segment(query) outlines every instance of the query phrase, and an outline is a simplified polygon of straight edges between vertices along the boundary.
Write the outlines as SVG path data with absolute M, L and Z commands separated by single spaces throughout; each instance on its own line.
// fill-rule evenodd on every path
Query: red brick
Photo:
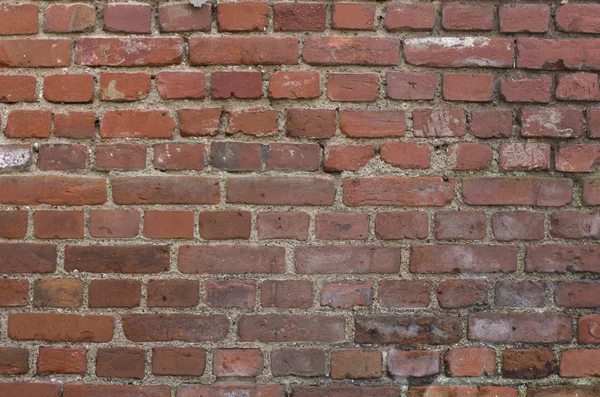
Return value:
M 10 339 L 17 340 L 35 340 L 53 342 L 110 342 L 113 336 L 113 316 L 107 315 L 86 315 L 47 313 L 10 313 L 8 320 L 8 335 Z
M 213 374 L 218 377 L 233 376 L 259 376 L 263 371 L 264 360 L 263 355 L 260 349 L 216 349 L 213 353 Z
M 40 346 L 37 361 L 37 368 L 36 373 L 39 375 L 64 374 L 85 374 L 87 370 L 87 352 L 85 348 L 63 348 L 41 347 Z
M 83 169 L 87 167 L 88 159 L 88 149 L 85 145 L 58 143 L 60 144 L 45 144 L 40 147 L 38 159 L 38 168 L 43 171 L 53 171 L 51 170 L 65 171 Z
M 144 224 L 143 231 L 144 237 L 151 238 L 166 238 L 170 239 L 187 238 L 194 238 L 194 213 L 191 211 L 154 211 L 150 210 L 144 212 Z
M 373 302 L 372 292 L 373 280 L 363 282 L 359 281 L 343 281 L 326 283 L 321 290 L 321 306 L 328 306 L 337 309 L 351 309 L 357 306 L 371 306 Z
M 535 348 L 530 349 L 511 349 L 503 351 L 502 358 L 503 362 L 502 369 L 503 376 L 509 378 L 524 378 L 528 379 L 543 378 L 550 375 L 553 371 L 554 357 L 551 351 L 547 349 Z
M 76 3 L 74 4 L 52 4 L 47 7 L 45 11 L 45 18 L 43 28 L 45 32 L 56 33 L 78 33 L 89 32 L 93 30 L 96 23 L 96 10 L 94 6 L 88 4 Z
M 38 33 L 38 15 L 39 9 L 36 4 L 20 4 L 10 5 L 11 4 L 0 7 L 0 35 L 15 35 L 34 34 Z
M 528 240 L 541 240 L 544 236 L 544 215 L 526 211 L 518 211 L 510 212 L 498 212 L 492 215 L 492 228 L 495 239 L 501 241 Z
M 210 31 L 211 19 L 211 4 L 205 4 L 200 7 L 196 7 L 191 4 L 180 3 L 182 4 L 164 4 L 159 6 L 158 11 L 158 19 L 161 32 L 172 32 L 201 31 L 206 32 Z
M 154 145 L 154 158 L 153 163 L 155 168 L 164 171 L 195 170 L 201 170 L 205 168 L 205 144 L 193 144 L 163 143 Z
M 398 272 L 400 263 L 400 250 L 395 248 L 353 245 L 355 246 L 314 246 L 296 247 L 294 251 L 294 260 L 297 274 L 335 274 L 339 273 L 354 274 L 379 273 L 385 274 Z
M 206 96 L 205 85 L 205 77 L 204 73 L 198 72 L 160 72 L 156 74 L 156 84 L 159 94 L 162 99 L 202 99 Z
M 322 211 L 315 215 L 315 234 L 316 238 L 326 240 L 367 240 L 369 233 L 369 218 L 368 214 L 361 212 L 344 212 Z
M 266 246 L 224 245 L 211 245 L 209 246 L 181 246 L 179 250 L 178 267 L 181 272 L 187 274 L 241 274 L 246 273 L 250 274 L 255 273 L 259 274 L 268 273 L 277 274 L 284 273 L 285 267 L 285 251 L 284 247 Z
M 386 75 L 387 84 L 386 89 L 387 96 L 392 99 L 405 100 L 433 100 L 435 96 L 437 80 L 436 74 L 431 73 L 409 72 L 388 72 Z
M 71 62 L 71 40 L 55 39 L 8 39 L 4 40 L 0 40 L 0 65 L 7 67 L 22 68 L 43 67 L 67 67 Z
M 408 177 L 375 177 L 371 178 L 348 178 L 343 180 L 342 185 L 344 203 L 349 206 L 378 205 L 411 206 L 443 206 L 452 202 L 454 195 L 454 184 L 453 180 L 445 181 L 441 178 L 427 177 L 412 178 Z M 424 198 L 423 191 L 427 191 L 428 196 Z
M 10 243 L 0 243 L 0 250 L 1 248 L 4 256 L 0 256 L 0 272 L 8 274 L 19 273 L 52 273 L 56 270 L 57 260 L 56 244 L 32 244 Z M 21 298 L 14 296 L 9 292 L 10 306 L 21 301 Z M 15 293 L 20 295 L 19 291 L 14 291 Z
M 491 386 L 478 386 L 474 387 L 464 386 L 422 386 L 418 387 L 409 387 L 408 397 L 448 396 L 464 397 L 475 396 L 516 397 L 519 395 L 519 390 L 511 387 Z
M 466 116 L 464 110 L 459 108 L 438 108 L 434 109 L 416 109 L 412 112 L 414 136 L 419 137 L 458 137 L 466 135 Z
M 362 344 L 400 344 L 404 345 L 429 344 L 453 344 L 458 342 L 461 336 L 460 320 L 455 316 L 438 316 L 411 314 L 399 314 L 397 315 L 359 315 L 355 317 L 355 342 Z
M 481 178 L 465 178 L 463 181 L 463 201 L 470 205 L 522 205 L 545 206 L 561 206 L 570 203 L 572 199 L 572 180 L 568 179 L 534 178 L 514 178 L 485 177 Z
M 428 281 L 421 280 L 407 281 L 381 280 L 379 283 L 380 290 L 379 297 L 379 302 L 381 306 L 391 308 L 417 308 L 428 307 L 430 303 L 430 294 L 431 286 Z
M 118 307 L 130 308 L 139 306 L 141 298 L 141 282 L 137 280 L 115 279 L 104 279 L 102 280 L 94 280 L 90 281 L 88 293 L 88 307 L 93 308 Z
M 584 144 L 566 145 L 560 144 L 557 151 L 555 153 L 556 170 L 564 172 L 592 172 L 600 161 L 600 145 L 594 144 Z
M 392 349 L 388 353 L 387 362 L 388 371 L 391 376 L 404 377 L 426 377 L 435 375 L 440 372 L 440 353 L 434 351 L 412 350 L 404 351 L 402 350 Z
M 596 213 L 565 211 L 563 212 L 555 212 L 550 219 L 551 224 L 551 228 L 550 232 L 552 236 L 569 239 L 595 239 L 600 238 L 600 229 L 597 228 L 600 224 L 600 213 Z
M 487 102 L 492 100 L 494 89 L 494 79 L 493 75 L 487 74 L 471 74 L 449 73 L 444 73 L 443 78 L 443 95 L 445 100 L 452 101 L 464 101 Z
M 77 38 L 75 49 L 76 55 L 75 60 L 76 64 L 91 66 L 116 66 L 123 67 L 146 66 L 164 66 L 182 63 L 184 42 L 182 38 L 166 37 L 157 38 L 109 37 Z
M 283 212 L 258 212 L 256 224 L 257 232 L 257 236 L 259 240 L 272 239 L 284 239 L 307 240 L 310 218 L 308 214 L 304 212 L 294 211 L 287 211 Z
M 422 31 L 433 30 L 435 23 L 435 4 L 416 4 L 392 3 L 386 7 L 386 18 L 384 24 L 385 30 L 396 31 Z
M 331 366 L 331 378 L 336 379 L 365 379 L 380 378 L 382 375 L 382 355 L 380 351 L 372 350 L 345 350 L 341 351 L 335 351 L 332 353 Z
M 171 138 L 175 128 L 175 123 L 169 114 L 167 110 L 114 110 L 106 112 L 101 122 L 100 129 L 100 134 L 102 138 Z
M 323 3 L 282 2 L 273 4 L 274 24 L 274 31 L 324 31 L 326 27 L 326 21 L 327 5 Z
M 550 6 L 543 4 L 505 4 L 500 6 L 499 10 L 500 30 L 504 33 L 542 33 L 547 32 L 550 19 Z
M 6 211 L 0 211 L 0 237 L 12 239 L 21 239 L 26 236 L 28 228 L 28 213 L 24 210 L 8 210 Z
M 553 272 L 559 273 L 574 272 L 598 272 L 598 258 L 600 255 L 600 249 L 593 245 L 578 244 L 580 245 L 553 244 L 551 245 L 529 246 L 526 251 L 525 264 L 525 270 L 528 272 L 540 272 L 544 273 Z
M 449 147 L 447 154 L 452 157 L 453 166 L 453 170 L 459 171 L 474 170 L 488 170 L 493 158 L 492 148 L 489 145 L 480 143 L 458 143 Z
M 552 82 L 552 78 L 546 75 L 544 75 L 537 78 L 507 79 L 501 80 L 500 89 L 500 93 L 503 99 L 508 102 L 514 102 L 549 103 L 551 99 Z
M 78 279 L 43 279 L 39 280 L 35 280 L 33 290 L 33 306 L 38 307 L 72 308 L 76 308 L 81 306 L 83 302 L 83 295 L 84 283 Z
M 145 357 L 145 353 L 143 349 L 133 348 L 102 348 L 97 350 L 96 365 L 96 375 L 100 377 L 117 378 L 128 378 L 141 379 L 144 377 Z
M 37 82 L 35 76 L 23 75 L 0 75 L 0 103 L 37 102 L 37 97 L 36 93 L 37 89 Z
M 315 171 L 319 169 L 320 165 L 321 149 L 319 145 L 311 143 L 305 144 L 297 144 L 271 143 L 268 147 L 265 166 L 267 170 L 287 170 L 310 171 Z
M 146 98 L 150 92 L 151 88 L 151 75 L 148 73 L 101 73 L 100 80 L 100 99 L 104 101 L 138 101 Z
M 0 145 L 0 170 L 5 171 L 12 171 L 23 170 L 27 171 L 30 167 L 32 162 L 32 154 L 30 145 L 9 144 L 7 145 Z
M 595 308 L 600 307 L 600 282 L 592 281 L 582 280 L 584 281 L 568 281 L 556 283 L 554 296 L 555 302 L 559 307 L 578 308 Z
M 447 375 L 455 377 L 473 377 L 494 375 L 496 365 L 496 355 L 494 350 L 490 348 L 458 348 L 450 350 L 445 354 L 444 359 Z
M 464 308 L 476 306 L 487 306 L 488 302 L 487 297 L 487 282 L 483 280 L 466 280 L 448 280 L 439 284 L 436 290 L 438 301 L 441 308 L 447 309 Z
M 92 237 L 105 238 L 131 238 L 138 236 L 140 215 L 138 211 L 134 210 L 90 210 L 89 232 Z
M 224 210 L 220 211 L 201 211 L 198 219 L 200 237 L 204 239 L 211 240 L 238 239 L 249 239 L 251 230 L 251 213 L 248 211 L 241 211 Z
M 243 110 L 234 110 L 228 111 L 229 124 L 227 131 L 230 134 L 241 133 L 248 135 L 259 137 L 267 136 L 276 134 L 278 130 L 277 121 L 277 115 L 274 110 L 268 109 L 247 109 Z
M 52 128 L 52 113 L 48 110 L 13 110 L 9 113 L 4 134 L 7 138 L 47 138 L 50 136 Z
M 400 43 L 398 39 L 391 38 L 371 37 L 350 37 L 328 36 L 318 36 L 314 35 L 308 37 L 304 44 L 303 49 L 302 56 L 305 62 L 311 65 L 396 65 L 399 60 Z
M 223 339 L 227 335 L 229 326 L 229 321 L 225 315 L 205 315 L 207 316 L 179 313 L 177 314 L 122 314 L 122 320 L 123 332 L 128 340 L 135 342 L 167 341 L 198 342 L 215 342 Z
M 162 376 L 202 376 L 205 370 L 206 356 L 206 350 L 192 347 L 184 348 L 157 347 L 152 349 L 152 374 Z
M 217 22 L 219 31 L 232 31 L 236 32 L 243 31 L 266 31 L 268 25 L 269 13 L 269 4 L 266 2 L 255 2 L 249 1 L 237 3 L 235 2 L 221 3 L 217 5 Z
M 491 30 L 494 26 L 494 22 L 495 6 L 490 4 L 472 3 L 465 3 L 453 2 L 442 5 L 442 27 L 446 30 L 460 30 L 464 31 L 483 30 Z
M 385 239 L 425 239 L 428 235 L 428 213 L 417 211 L 407 211 L 405 212 L 396 212 L 378 213 L 375 219 L 375 233 L 378 238 Z
M 578 341 L 585 343 L 600 343 L 600 316 L 583 316 L 579 318 L 578 325 Z
M 168 246 L 146 245 L 133 245 L 103 246 L 99 245 L 85 246 L 73 246 L 69 245 L 65 247 L 65 255 L 64 266 L 66 271 L 72 271 L 76 269 L 81 272 L 100 273 L 122 273 L 127 274 L 150 273 L 156 273 L 168 270 L 170 256 Z
M 420 66 L 441 67 L 478 67 L 509 68 L 513 67 L 515 49 L 513 39 L 478 37 L 429 37 L 427 38 L 412 38 L 404 40 L 404 55 L 407 63 Z
M 262 145 L 254 142 L 213 142 L 211 149 L 211 163 L 214 168 L 229 171 L 245 171 L 260 170 L 262 167 Z
M 329 172 L 350 171 L 356 171 L 366 165 L 375 155 L 375 149 L 374 145 L 330 145 L 324 155 L 324 170 Z
M 515 272 L 517 265 L 517 247 L 496 245 L 481 245 L 467 244 L 465 245 L 434 245 L 412 246 L 409 266 L 412 272 L 419 273 L 440 273 L 463 272 L 472 272 L 476 273 L 483 272 Z
M 324 178 L 294 177 L 286 177 L 274 176 L 272 177 L 255 177 L 233 178 L 229 179 L 227 185 L 227 203 L 239 204 L 280 205 L 332 205 L 334 200 L 334 179 Z
M 428 144 L 424 144 L 412 142 L 385 142 L 380 149 L 380 156 L 383 161 L 395 167 L 406 169 L 426 169 L 430 167 L 430 155 L 431 149 Z
M 583 203 L 586 205 L 600 205 L 600 179 L 584 178 L 583 181 Z
M 215 99 L 226 99 L 230 98 L 245 99 L 257 99 L 262 97 L 262 72 L 246 72 L 242 71 L 228 72 L 217 71 L 212 73 L 211 78 L 211 97 Z
M 285 397 L 285 385 L 259 385 L 252 383 L 240 383 L 224 384 L 205 385 L 195 385 L 191 384 L 179 386 L 177 390 L 177 397 L 193 397 L 197 396 L 218 397 L 228 397 L 235 393 L 242 393 L 249 396 L 272 397 Z
M 134 3 L 110 3 L 105 5 L 103 10 L 104 20 L 104 29 L 111 32 L 138 33 L 151 33 L 152 6 L 150 4 Z
M 27 280 L 7 279 L 0 279 L 0 307 L 16 307 L 27 306 L 29 301 L 29 284 Z
M 90 385 L 82 384 L 65 384 L 64 387 L 63 397 L 123 397 L 132 395 L 138 397 L 169 397 L 170 388 L 166 386 L 145 386 L 123 385 L 117 385 L 95 384 Z
M 267 280 L 261 284 L 261 306 L 268 308 L 292 308 L 307 309 L 313 306 L 313 282 L 306 280 L 284 280 L 280 281 L 274 280 Z
M 579 397 L 593 397 L 599 393 L 600 393 L 600 387 L 596 386 L 549 386 L 545 387 L 529 387 L 526 397 L 558 397 L 570 395 L 576 395 Z
M 128 177 L 116 178 L 111 181 L 112 185 L 113 201 L 117 204 L 216 204 L 219 200 L 219 181 L 215 178 L 192 176 L 140 176 L 136 177 Z
M 46 239 L 67 238 L 84 238 L 84 215 L 83 211 L 78 210 L 76 211 L 36 211 L 34 215 L 34 234 L 36 238 Z
M 96 148 L 96 167 L 102 170 L 120 170 L 124 171 L 129 170 L 140 170 L 146 168 L 146 146 L 139 144 L 110 144 L 98 145 Z
M 529 38 L 519 38 L 517 41 L 517 60 L 516 67 L 527 69 L 560 70 L 566 69 L 579 70 L 584 69 L 593 70 L 600 68 L 600 62 L 595 56 L 600 47 L 600 43 L 596 40 L 588 40 L 566 39 L 560 40 Z
M 590 73 L 580 73 L 582 74 L 559 75 L 556 90 L 556 99 L 561 100 L 588 101 L 595 101 L 600 99 L 600 90 L 598 80 L 598 75 Z
M 38 205 L 42 204 L 75 206 L 73 205 L 89 205 L 102 204 L 106 202 L 106 183 L 104 179 L 100 178 L 73 177 L 61 176 L 26 176 L 12 177 L 2 176 L 0 179 L 0 203 L 11 205 Z
M 406 116 L 403 111 L 389 110 L 356 110 L 346 109 L 340 111 L 340 116 L 339 127 L 342 133 L 352 138 L 370 138 L 399 137 L 404 136 L 407 128 L 406 121 Z
M 580 378 L 598 376 L 600 375 L 600 350 L 594 349 L 568 349 L 562 352 L 560 363 L 560 376 L 569 378 L 574 377 L 578 377 Z
M 478 109 L 471 112 L 470 133 L 476 137 L 484 139 L 489 138 L 504 138 L 512 136 L 512 114 L 511 110 L 505 109 Z
M 337 73 L 330 75 L 327 84 L 327 96 L 332 101 L 343 101 L 365 102 L 376 101 L 378 94 L 378 76 L 375 74 L 343 74 Z
M 252 280 L 208 280 L 205 285 L 206 295 L 206 301 L 210 306 L 220 308 L 253 308 L 256 301 L 256 283 Z
M 191 66 L 203 65 L 293 65 L 298 63 L 298 37 L 247 37 L 219 36 L 217 37 L 196 37 L 189 39 L 189 53 Z
M 193 307 L 198 305 L 199 301 L 199 281 L 195 280 L 167 279 L 163 280 L 157 279 L 152 279 L 147 281 L 147 307 Z
M 92 102 L 94 95 L 94 79 L 93 75 L 79 74 L 69 74 L 65 75 L 52 75 L 44 77 L 44 85 L 43 90 L 45 99 L 50 102 L 77 103 L 87 103 Z
M 29 370 L 29 352 L 27 348 L 5 347 L 0 347 L 0 375 L 15 375 L 26 374 Z
M 549 170 L 550 166 L 550 154 L 551 150 L 550 145 L 543 143 L 512 143 L 508 144 L 502 144 L 500 148 L 500 160 L 499 164 L 501 170 L 510 171 L 538 171 Z
M 222 112 L 222 108 L 205 108 L 203 109 L 181 109 L 178 111 L 180 126 L 180 133 L 182 137 L 197 136 L 203 136 L 216 135 L 219 130 L 219 125 Z
M 54 113 L 54 135 L 57 137 L 63 137 L 77 139 L 94 139 L 96 132 L 96 117 L 93 112 L 79 111 L 69 111 L 65 114 L 60 114 Z
M 376 8 L 374 4 L 360 3 L 351 3 L 337 2 L 333 4 L 333 16 L 332 21 L 334 29 L 363 30 L 375 30 L 375 18 Z
M 272 74 L 269 81 L 268 94 L 270 98 L 279 99 L 300 99 L 317 98 L 321 95 L 320 80 L 319 72 L 309 71 L 304 72 L 302 71 L 294 72 L 280 71 Z
M 600 26 L 598 23 L 598 17 L 600 17 L 600 6 L 597 4 L 567 4 L 560 7 L 556 12 L 556 22 L 558 29 L 565 32 L 584 33 L 600 33 Z
M 301 109 L 289 108 L 286 112 L 286 132 L 288 136 L 295 137 L 324 138 L 328 138 L 334 136 L 336 129 L 336 111 L 327 109 Z
M 486 217 L 485 213 L 476 211 L 447 211 L 443 212 L 436 212 L 434 216 L 434 232 L 435 238 L 439 240 L 448 239 L 483 239 L 486 235 Z
M 526 281 L 520 282 L 502 281 L 498 281 L 495 288 L 495 305 L 501 307 L 543 307 L 545 304 L 546 293 L 545 292 L 545 286 L 542 282 Z
M 286 376 L 290 375 L 301 376 L 326 376 L 326 356 L 324 350 L 316 349 L 278 349 L 271 352 L 271 371 L 274 376 Z
M 323 397 L 333 397 L 337 396 L 352 397 L 397 397 L 400 392 L 399 388 L 394 386 L 386 387 L 374 387 L 354 385 L 350 386 L 324 386 L 293 386 L 293 393 L 294 397 L 307 397 L 314 396 L 319 394 Z
M 538 313 L 513 313 L 507 314 L 493 313 L 469 314 L 468 325 L 469 330 L 468 333 L 469 340 L 474 341 L 493 343 L 543 343 L 566 342 L 570 341 L 572 337 L 571 316 L 564 314 Z
M 60 385 L 56 383 L 43 383 L 8 382 L 4 383 L 0 383 L 0 392 L 2 395 L 13 396 L 46 397 L 60 397 Z

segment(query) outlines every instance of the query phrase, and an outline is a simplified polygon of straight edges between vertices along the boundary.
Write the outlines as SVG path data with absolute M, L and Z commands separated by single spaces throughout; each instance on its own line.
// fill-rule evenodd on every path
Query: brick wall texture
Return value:
M 0 317 L 0 397 L 599 397 L 600 393 L 600 178 L 597 167 L 600 162 L 600 5 L 594 2 L 491 0 L 460 2 L 416 0 L 302 1 L 194 1 L 5 0 L 0 3 Z

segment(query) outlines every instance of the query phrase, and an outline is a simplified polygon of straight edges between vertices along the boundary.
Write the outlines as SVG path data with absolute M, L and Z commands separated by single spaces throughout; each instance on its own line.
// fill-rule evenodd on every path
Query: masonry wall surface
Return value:
M 572 1 L 375 2 L 195 1 L 48 1 L 2 1 L 0 5 L 0 375 L 1 397 L 517 397 L 600 396 L 600 244 L 600 179 L 596 171 L 600 158 L 600 4 Z

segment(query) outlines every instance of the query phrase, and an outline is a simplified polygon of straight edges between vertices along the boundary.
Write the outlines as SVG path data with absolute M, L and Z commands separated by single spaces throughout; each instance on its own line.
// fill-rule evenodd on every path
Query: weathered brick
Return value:
M 307 247 L 296 247 L 294 254 L 295 259 L 296 271 L 303 274 L 325 274 L 348 273 L 352 274 L 373 273 L 394 273 L 399 270 L 400 260 L 400 250 L 395 248 L 364 246 L 311 246 Z
M 80 65 L 93 66 L 113 66 L 124 67 L 147 66 L 164 66 L 182 63 L 184 39 L 167 37 L 159 38 L 89 38 L 77 38 L 75 49 L 75 62 Z
M 355 342 L 362 344 L 400 344 L 404 345 L 425 344 L 452 344 L 458 342 L 462 333 L 458 317 L 436 316 L 404 314 L 405 315 L 360 315 L 355 317 Z

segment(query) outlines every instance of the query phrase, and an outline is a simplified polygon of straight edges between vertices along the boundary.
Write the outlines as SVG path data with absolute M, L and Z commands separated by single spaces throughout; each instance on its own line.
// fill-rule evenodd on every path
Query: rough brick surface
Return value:
M 203 2 L 192 0 L 0 0 L 0 386 L 1 397 L 599 397 L 600 355 L 600 109 L 600 5 L 593 1 L 261 0 Z

